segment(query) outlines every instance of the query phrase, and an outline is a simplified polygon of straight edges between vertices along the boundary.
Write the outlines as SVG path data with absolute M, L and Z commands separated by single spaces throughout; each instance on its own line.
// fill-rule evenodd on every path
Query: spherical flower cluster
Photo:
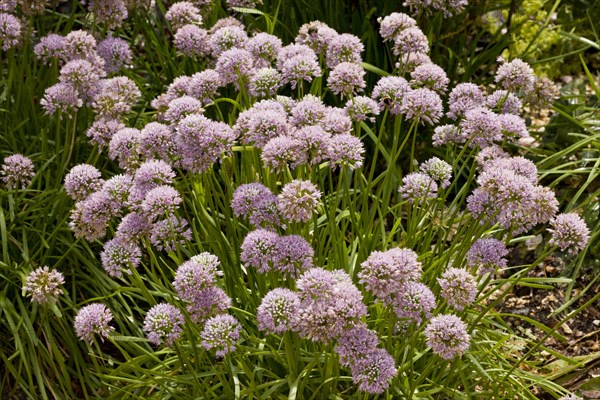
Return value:
M 108 119 L 100 118 L 95 120 L 89 128 L 85 131 L 86 136 L 90 137 L 92 142 L 97 145 L 101 149 L 107 146 L 110 142 L 113 136 L 119 131 L 125 127 L 124 123 L 117 119 Z
M 189 115 L 202 114 L 204 110 L 201 102 L 195 98 L 187 95 L 184 95 L 169 102 L 168 106 L 163 116 L 163 119 L 175 126 L 184 118 Z
M 406 93 L 411 90 L 409 83 L 403 77 L 389 76 L 380 78 L 373 90 L 372 94 L 372 98 L 378 102 L 381 112 L 385 109 L 389 109 L 390 114 L 395 115 L 400 114 L 402 101 Z
M 178 52 L 182 55 L 190 57 L 203 57 L 210 53 L 210 49 L 208 43 L 208 34 L 206 30 L 201 28 L 196 25 L 188 24 L 178 29 L 174 37 L 174 45 Z
M 128 42 L 120 38 L 110 36 L 98 43 L 96 50 L 98 54 L 105 61 L 104 68 L 107 73 L 113 73 L 119 71 L 122 67 L 127 66 L 132 62 L 132 53 Z
M 175 340 L 179 338 L 182 332 L 181 324 L 182 326 L 184 323 L 184 318 L 180 311 L 173 305 L 164 303 L 160 303 L 151 308 L 148 312 L 144 320 L 144 324 L 143 329 L 146 333 L 149 341 L 158 346 L 163 340 L 167 346 L 171 346 Z
M 94 14 L 96 23 L 101 24 L 105 24 L 110 29 L 114 29 L 120 27 L 128 15 L 126 4 L 124 0 L 90 0 L 88 4 L 88 9 Z
M 347 135 L 352 133 L 352 129 L 353 125 L 352 120 L 344 108 L 331 107 L 329 108 L 321 125 L 322 128 L 333 135 Z
M 498 268 L 505 268 L 507 265 L 507 261 L 504 257 L 508 256 L 508 250 L 502 241 L 491 238 L 484 239 L 479 239 L 474 242 L 467 253 L 467 265 L 472 268 L 479 271 L 480 274 L 493 273 Z
M 451 360 L 456 356 L 460 357 L 468 349 L 470 341 L 470 336 L 467 332 L 466 324 L 459 318 L 453 315 L 442 315 L 432 318 L 426 327 L 424 333 L 427 339 L 427 345 L 432 348 L 433 352 L 447 360 Z
M 264 224 L 271 225 L 279 225 L 280 221 L 277 208 L 277 197 L 265 186 L 257 181 L 253 183 L 240 185 L 234 192 L 231 205 L 235 215 L 239 217 L 242 216 L 249 219 L 251 224 L 258 227 Z
M 278 208 L 282 217 L 291 222 L 309 222 L 314 212 L 321 196 L 321 193 L 315 185 L 309 181 L 293 180 L 285 185 L 278 197 Z
M 285 47 L 279 52 L 278 59 L 278 64 L 281 64 L 280 69 L 283 81 L 290 84 L 291 88 L 294 89 L 303 81 L 311 82 L 314 76 L 315 77 L 321 76 L 322 72 L 316 55 L 308 46 L 300 45 L 292 45 L 290 46 L 304 47 L 306 48 L 296 55 L 292 54 L 290 58 L 285 59 L 283 55 L 289 52 Z
M 250 78 L 248 89 L 249 93 L 257 98 L 272 97 L 274 96 L 282 85 L 282 75 L 274 68 L 267 67 L 256 70 Z
M 154 188 L 147 192 L 145 197 L 140 206 L 140 211 L 148 220 L 152 222 L 158 219 L 166 217 L 175 213 L 182 201 L 182 199 L 177 190 L 170 186 L 166 185 L 162 185 Z
M 516 95 L 505 90 L 497 90 L 492 93 L 486 97 L 485 106 L 501 114 L 508 114 L 519 115 L 521 111 L 523 104 L 522 102 Z
M 408 91 L 405 96 L 400 107 L 400 112 L 409 120 L 415 119 L 424 124 L 425 123 L 432 125 L 436 124 L 443 115 L 443 105 L 440 96 L 433 90 L 425 88 L 421 88 L 409 91 Z
M 45 111 L 45 114 L 51 115 L 59 112 L 66 115 L 71 119 L 71 114 L 75 113 L 78 109 L 82 107 L 83 102 L 79 95 L 78 91 L 71 84 L 60 82 L 46 89 L 43 97 L 40 102 Z
M 65 177 L 65 190 L 70 197 L 75 201 L 80 201 L 85 199 L 90 194 L 101 189 L 104 183 L 103 179 L 101 177 L 101 172 L 93 166 L 88 164 L 80 164 L 73 167 Z
M 359 282 L 370 292 L 386 303 L 391 296 L 400 292 L 403 286 L 408 281 L 416 281 L 420 279 L 422 270 L 421 264 L 417 259 L 418 255 L 413 251 L 409 249 L 399 248 L 394 248 L 384 252 L 376 251 L 372 252 L 366 260 L 361 265 L 362 270 L 358 274 Z
M 341 270 L 329 271 L 319 268 L 312 268 L 305 272 L 297 281 L 297 287 L 300 304 L 298 323 L 298 330 L 301 335 L 314 341 L 326 343 L 339 337 L 343 332 L 359 322 L 366 314 L 366 307 L 362 301 L 362 295 L 349 276 Z
M 100 191 L 91 193 L 85 200 L 77 202 L 74 209 L 71 210 L 71 218 L 70 227 L 76 238 L 83 238 L 90 242 L 101 238 L 105 236 L 111 211 L 110 200 L 104 192 Z
M 331 139 L 331 134 L 326 131 L 320 126 L 306 126 L 293 131 L 291 135 L 301 143 L 300 149 L 305 155 L 301 158 L 311 165 L 317 165 L 327 159 L 327 149 Z
M 0 175 L 2 176 L 2 180 L 7 189 L 11 190 L 14 189 L 25 189 L 31 182 L 35 174 L 34 165 L 31 159 L 20 154 L 13 154 L 13 155 L 6 157 L 3 161 L 1 168 Z
M 295 126 L 298 127 L 309 125 L 317 125 L 323 122 L 328 111 L 327 107 L 320 98 L 310 94 L 304 96 L 301 100 L 296 103 L 291 110 L 290 123 Z
M 46 64 L 51 64 L 53 59 L 64 58 L 62 55 L 65 50 L 65 37 L 54 33 L 49 33 L 48 35 L 41 37 L 39 42 L 34 47 L 34 53 L 39 60 Z
M 200 25 L 202 22 L 202 18 L 200 14 L 200 9 L 191 2 L 185 1 L 181 1 L 173 4 L 169 9 L 165 15 L 166 20 L 169 22 L 173 30 L 176 31 L 188 24 Z
M 135 208 L 139 206 L 146 196 L 149 191 L 161 185 L 170 185 L 175 177 L 175 173 L 169 164 L 161 160 L 150 160 L 141 164 L 134 174 L 133 181 L 134 184 L 130 191 L 128 199 L 129 205 Z
M 379 108 L 376 102 L 370 98 L 365 96 L 356 96 L 346 102 L 345 111 L 352 121 L 362 121 L 368 118 L 371 122 L 375 121 L 374 115 L 379 115 Z
M 505 89 L 514 93 L 521 91 L 527 94 L 533 91 L 535 76 L 532 68 L 525 62 L 517 58 L 509 62 L 504 62 L 498 69 L 495 78 L 495 82 L 501 85 Z
M 501 127 L 503 136 L 509 140 L 513 140 L 516 138 L 526 138 L 530 136 L 525 120 L 521 117 L 517 115 L 509 114 L 502 114 L 497 116 L 499 122 Z
M 118 159 L 119 167 L 129 170 L 134 169 L 139 166 L 139 147 L 141 135 L 140 131 L 135 128 L 123 128 L 115 133 L 110 140 L 108 154 L 109 158 L 113 160 Z
M 19 45 L 21 36 L 21 32 L 22 28 L 21 23 L 18 18 L 13 15 L 4 12 L 0 12 L 0 42 L 2 45 L 2 49 L 6 51 Z
M 234 83 L 238 83 L 240 79 L 245 80 L 252 75 L 254 68 L 254 59 L 251 53 L 246 50 L 237 48 L 232 48 L 232 49 L 224 51 L 219 57 L 216 62 L 215 69 L 219 74 L 223 83 L 223 84 Z
M 35 269 L 26 277 L 23 289 L 27 296 L 30 296 L 32 300 L 40 304 L 55 303 L 62 291 L 60 287 L 64 282 L 64 278 L 63 274 L 55 270 L 51 270 L 46 266 Z
M 298 311 L 300 307 L 300 299 L 296 293 L 286 288 L 276 288 L 267 293 L 263 299 L 257 310 L 257 316 L 258 328 L 262 331 L 278 334 L 291 330 L 295 330 L 298 316 Z
M 140 131 L 140 151 L 145 155 L 147 159 L 152 159 L 157 158 L 169 162 L 173 162 L 178 156 L 178 150 L 175 142 L 174 141 L 174 130 L 170 126 L 156 122 L 150 122 Z
M 417 66 L 411 73 L 411 85 L 416 88 L 419 87 L 423 87 L 431 89 L 440 94 L 445 93 L 446 92 L 449 81 L 445 71 L 437 65 L 432 63 L 428 63 Z
M 216 97 L 218 90 L 223 84 L 220 76 L 218 72 L 212 69 L 205 69 L 203 71 L 193 74 L 188 82 L 186 82 L 186 93 L 191 96 L 196 98 L 204 104 L 208 104 L 212 102 L 212 99 Z
M 322 54 L 328 47 L 331 41 L 332 41 L 338 36 L 337 32 L 326 24 L 320 21 L 313 21 L 303 24 L 300 28 L 298 34 L 295 40 L 296 44 L 303 44 L 308 46 L 314 51 L 319 54 Z
M 80 340 L 83 340 L 87 342 L 91 345 L 96 334 L 100 335 L 102 341 L 109 333 L 115 329 L 108 325 L 113 318 L 112 312 L 104 305 L 99 303 L 92 303 L 80 309 L 75 318 L 74 325 L 76 333 Z
M 140 239 L 149 235 L 153 225 L 143 216 L 136 212 L 131 212 L 124 216 L 117 227 L 117 231 L 115 237 L 122 241 L 131 242 L 138 242 Z
M 409 53 L 428 53 L 430 48 L 427 36 L 423 33 L 421 29 L 415 26 L 401 30 L 393 39 L 394 41 L 393 53 L 398 56 Z
M 333 135 L 329 141 L 327 149 L 327 157 L 332 168 L 339 166 L 346 166 L 351 169 L 360 168 L 363 164 L 365 148 L 361 140 L 351 134 L 345 133 Z
M 441 288 L 441 295 L 448 303 L 450 305 L 460 311 L 474 302 L 477 291 L 477 284 L 474 277 L 470 273 L 463 269 L 453 268 L 448 268 L 438 280 Z
M 364 46 L 359 38 L 355 35 L 344 33 L 337 36 L 328 43 L 326 55 L 326 63 L 329 68 L 332 69 L 339 64 L 343 62 L 347 62 L 356 64 L 360 64 L 362 61 L 361 54 L 364 50 Z
M 109 276 L 114 277 L 121 277 L 123 269 L 129 273 L 132 268 L 137 268 L 140 263 L 142 254 L 140 248 L 134 242 L 117 237 L 105 243 L 103 250 L 100 256 L 103 267 Z
M 409 323 L 413 322 L 419 324 L 425 319 L 429 318 L 436 305 L 435 297 L 430 289 L 423 283 L 412 281 L 408 281 L 400 287 L 400 291 L 396 293 L 391 300 L 391 304 L 397 317 L 404 320 Z
M 229 353 L 235 350 L 236 343 L 240 336 L 241 327 L 238 321 L 232 316 L 225 314 L 221 314 L 208 319 L 200 336 L 202 340 L 202 346 L 207 350 L 211 350 L 216 349 L 216 358 L 222 358 Z
M 327 82 L 327 86 L 334 94 L 341 95 L 341 97 L 349 97 L 363 90 L 366 85 L 364 78 L 365 72 L 364 68 L 358 64 L 346 62 L 343 62 L 336 65 L 330 73 Z
M 450 180 L 452 176 L 452 166 L 446 162 L 436 157 L 431 158 L 420 165 L 419 169 L 423 172 L 427 174 L 433 179 L 440 184 L 440 187 L 445 189 L 451 184 Z
M 545 77 L 540 77 L 535 79 L 533 90 L 528 95 L 526 99 L 531 108 L 539 110 L 552 105 L 552 103 L 560 96 L 560 91 L 556 85 L 549 79 Z
M 394 358 L 384 349 L 375 348 L 368 352 L 367 357 L 359 361 L 356 365 L 352 367 L 352 372 L 353 382 L 358 385 L 359 390 L 373 394 L 380 394 L 389 388 L 390 382 L 397 374 L 397 370 Z
M 109 118 L 117 119 L 124 116 L 131 111 L 133 106 L 141 95 L 141 93 L 134 81 L 126 77 L 116 77 L 113 78 L 101 80 L 99 92 L 95 97 L 93 102 L 92 107 L 99 115 L 105 118 Z
M 483 107 L 477 107 L 466 111 L 464 117 L 459 126 L 463 133 L 470 140 L 469 144 L 472 148 L 475 144 L 482 148 L 490 146 L 496 141 L 500 141 L 503 137 L 502 132 L 502 126 L 497 114 Z
M 468 4 L 468 0 L 442 0 L 425 2 L 417 0 L 407 0 L 402 4 L 406 7 L 409 7 L 411 11 L 417 14 L 429 14 L 435 11 L 442 12 L 445 18 L 451 17 L 462 12 Z
M 245 49 L 245 45 L 248 40 L 248 36 L 243 27 L 231 25 L 229 26 L 225 26 L 212 31 L 209 40 L 210 48 L 214 57 L 217 58 L 226 51 L 234 48 Z
M 446 115 L 455 120 L 461 118 L 465 113 L 467 111 L 474 108 L 479 107 L 485 103 L 486 98 L 482 90 L 476 85 L 472 83 L 460 83 L 453 88 L 449 95 L 449 111 Z
M 402 30 L 416 26 L 416 21 L 411 17 L 406 14 L 402 13 L 393 13 L 381 18 L 377 19 L 380 24 L 380 29 L 379 31 L 382 38 L 385 41 L 393 40 L 394 37 Z
M 551 229 L 548 229 L 552 234 L 549 244 L 558 246 L 561 250 L 565 250 L 569 253 L 575 254 L 584 249 L 588 244 L 590 237 L 590 232 L 584 220 L 578 215 L 574 213 L 567 213 L 558 215 L 550 221 Z
M 265 165 L 277 171 L 283 171 L 286 167 L 295 168 L 306 163 L 306 153 L 302 141 L 290 136 L 284 135 L 273 138 L 267 142 L 262 150 L 261 159 Z
M 286 114 L 283 110 L 267 109 L 263 109 L 255 106 L 241 113 L 234 127 L 235 133 L 241 137 L 242 143 L 247 144 L 253 143 L 257 147 L 261 148 L 265 146 L 267 142 L 273 138 L 287 135 L 289 127 Z
M 403 177 L 401 185 L 398 190 L 402 195 L 402 197 L 412 203 L 419 203 L 430 199 L 434 199 L 437 197 L 438 185 L 431 176 L 426 173 L 420 172 L 413 172 Z
M 272 62 L 276 59 L 278 54 L 282 47 L 282 41 L 276 36 L 263 32 L 259 32 L 249 39 L 246 45 L 246 49 L 252 53 L 256 60 L 256 65 L 262 67 L 270 67 Z

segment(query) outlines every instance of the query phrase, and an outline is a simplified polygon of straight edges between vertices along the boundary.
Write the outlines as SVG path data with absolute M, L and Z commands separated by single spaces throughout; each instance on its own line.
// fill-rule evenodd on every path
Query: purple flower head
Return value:
M 128 13 L 126 4 L 124 0 L 89 0 L 88 7 L 89 11 L 94 14 L 96 24 L 105 24 L 110 29 L 115 29 L 120 27 L 125 19 L 127 19 Z
M 365 359 L 361 360 L 351 368 L 352 372 L 353 382 L 358 385 L 360 391 L 374 394 L 380 394 L 389 388 L 390 382 L 397 374 L 397 370 L 394 358 L 384 349 L 375 348 L 370 351 Z
M 225 311 L 232 306 L 232 300 L 221 288 L 214 286 L 210 286 L 200 290 L 197 290 L 194 296 L 186 303 L 186 309 L 190 316 L 191 320 L 195 323 L 203 324 L 208 318 L 227 312 Z
M 172 183 L 175 173 L 170 165 L 164 161 L 160 160 L 151 160 L 143 163 L 140 166 L 135 172 L 134 177 L 134 184 L 129 197 L 130 204 L 134 204 L 141 203 L 144 199 L 149 191 L 158 186 L 163 185 L 168 185 Z
M 411 81 L 411 85 L 416 88 L 423 87 L 431 89 L 440 94 L 442 94 L 446 92 L 449 81 L 445 71 L 437 65 L 432 63 L 428 63 L 417 66 L 411 73 L 412 80 Z
M 408 200 L 411 203 L 419 203 L 430 199 L 434 199 L 437 197 L 438 185 L 429 174 L 421 172 L 413 172 L 403 177 L 401 185 L 398 190 L 402 195 L 403 198 Z
M 145 237 L 149 238 L 152 225 L 141 213 L 131 212 L 123 217 L 117 228 L 117 231 L 115 237 L 122 241 L 135 242 Z
M 309 46 L 314 51 L 319 54 L 323 53 L 327 49 L 329 45 L 338 35 L 336 31 L 320 21 L 312 21 L 301 26 L 295 40 L 296 44 L 301 44 Z
M 313 267 L 314 250 L 308 242 L 302 237 L 298 235 L 289 235 L 276 238 L 272 261 L 273 269 L 285 273 L 292 278 L 297 276 L 301 273 Z
M 99 70 L 86 60 L 77 59 L 68 62 L 61 68 L 59 78 L 60 82 L 70 85 L 77 90 L 79 96 L 87 102 L 85 103 L 90 103 L 94 96 L 99 85 L 100 78 L 104 75 L 104 70 Z
M 191 57 L 204 57 L 210 53 L 208 34 L 206 30 L 201 28 L 196 25 L 188 24 L 177 30 L 174 37 L 174 45 L 180 55 Z
M 338 35 L 328 43 L 326 55 L 326 63 L 329 68 L 332 69 L 340 63 L 345 62 L 360 64 L 362 61 L 361 54 L 364 50 L 364 46 L 358 37 L 352 34 L 345 33 Z
M 464 269 L 452 268 L 448 268 L 438 280 L 438 282 L 441 288 L 441 296 L 446 300 L 448 304 L 461 311 L 466 307 L 474 302 L 477 291 L 477 284 L 475 278 L 468 272 Z
M 152 222 L 158 219 L 163 218 L 175 213 L 182 201 L 182 199 L 177 190 L 170 186 L 166 185 L 160 185 L 148 191 L 140 207 L 142 213 L 148 220 Z
M 200 14 L 200 9 L 191 2 L 185 1 L 181 1 L 171 5 L 165 16 L 166 19 L 170 24 L 174 32 L 187 25 L 200 25 L 202 22 L 202 18 Z
M 178 245 L 183 244 L 187 241 L 191 240 L 191 230 L 188 226 L 188 221 L 175 215 L 172 215 L 167 218 L 154 223 L 151 230 L 150 237 L 150 243 L 159 250 L 174 251 Z
M 112 312 L 104 305 L 99 303 L 92 303 L 80 309 L 75 318 L 74 325 L 76 333 L 80 340 L 83 340 L 87 342 L 91 345 L 96 334 L 100 335 L 102 342 L 109 333 L 115 329 L 108 325 L 113 318 Z
M 502 130 L 502 126 L 497 114 L 483 107 L 477 107 L 466 111 L 464 115 L 464 119 L 460 122 L 459 126 L 463 133 L 471 140 L 469 144 L 470 147 L 477 145 L 482 148 L 487 147 L 492 145 L 494 141 L 499 141 L 503 139 Z
M 331 134 L 326 131 L 318 125 L 313 126 L 306 126 L 296 130 L 292 131 L 291 136 L 300 141 L 301 143 L 302 150 L 306 155 L 306 161 L 311 165 L 317 165 L 327 160 L 328 152 L 328 148 L 331 138 Z
M 380 111 L 385 109 L 389 109 L 390 114 L 395 115 L 400 113 L 402 101 L 404 97 L 411 89 L 409 84 L 403 77 L 389 76 L 380 78 L 373 90 L 372 95 L 373 99 L 378 102 Z
M 109 150 L 108 154 L 110 159 L 114 160 L 118 158 L 119 166 L 124 169 L 134 169 L 139 165 L 140 159 L 139 146 L 140 144 L 141 134 L 139 130 L 135 128 L 123 128 L 115 133 L 111 139 L 109 145 Z
M 79 164 L 71 169 L 65 178 L 65 190 L 70 197 L 75 201 L 80 201 L 85 199 L 90 194 L 101 189 L 104 183 L 99 170 L 93 166 L 88 164 Z
M 451 184 L 450 180 L 452 176 L 452 166 L 446 162 L 436 157 L 431 158 L 420 165 L 420 170 L 428 175 L 440 184 L 440 187 L 445 189 Z
M 17 1 L 15 0 L 3 0 L 0 4 L 0 12 L 10 13 L 14 13 L 16 11 Z
M 25 189 L 31 182 L 33 177 L 35 176 L 34 165 L 31 159 L 20 154 L 14 154 L 5 158 L 4 159 L 1 168 L 0 175 L 2 176 L 2 180 L 7 189 L 11 190 L 14 189 Z
M 297 281 L 298 294 L 301 302 L 299 313 L 298 326 L 301 336 L 320 342 L 326 343 L 337 338 L 346 330 L 357 324 L 366 314 L 366 307 L 362 301 L 362 295 L 346 273 L 340 270 L 332 271 L 327 271 L 321 268 L 312 268 L 304 273 Z
M 413 281 L 409 281 L 400 287 L 402 288 L 395 294 L 391 300 L 395 313 L 399 319 L 404 319 L 419 324 L 423 321 L 424 316 L 426 320 L 431 316 L 431 312 L 436 307 L 435 297 L 430 289 L 423 283 Z
M 307 155 L 302 141 L 291 136 L 284 135 L 284 136 L 275 137 L 266 143 L 262 150 L 261 158 L 264 164 L 276 171 L 283 171 L 287 165 L 291 168 L 295 168 L 308 162 L 306 158 Z
M 276 62 L 276 67 L 278 70 L 282 70 L 286 62 L 291 59 L 296 57 L 300 57 L 317 60 L 317 56 L 315 52 L 309 46 L 301 44 L 293 44 L 293 43 L 283 47 L 278 51 Z
M 26 277 L 23 290 L 26 295 L 31 297 L 31 300 L 40 304 L 54 304 L 62 291 L 60 287 L 64 282 L 64 278 L 63 274 L 56 270 L 50 270 L 47 265 L 34 270 Z
M 543 109 L 552 105 L 552 103 L 560 96 L 560 90 L 551 80 L 545 77 L 540 77 L 535 79 L 532 91 L 528 95 L 526 99 L 531 108 L 539 110 Z
M 424 333 L 427 339 L 427 345 L 432 348 L 433 352 L 437 354 L 441 357 L 447 360 L 451 360 L 456 356 L 460 357 L 468 349 L 470 341 L 470 336 L 467 332 L 466 324 L 458 317 L 454 315 L 440 315 L 431 319 L 429 323 L 426 327 Z
M 463 133 L 457 126 L 453 125 L 442 125 L 435 127 L 433 137 L 432 135 L 433 145 L 436 147 L 440 146 L 444 144 L 461 143 L 465 143 L 466 139 Z
M 388 298 L 393 295 L 400 292 L 407 281 L 416 281 L 420 279 L 422 271 L 421 263 L 417 260 L 418 254 L 409 249 L 399 248 L 395 248 L 384 252 L 377 251 L 373 251 L 365 261 L 361 265 L 362 270 L 358 274 L 359 282 L 370 292 L 380 299 L 387 302 Z
M 257 181 L 253 183 L 240 185 L 234 193 L 231 205 L 235 215 L 239 217 L 242 216 L 249 219 L 252 225 L 259 227 L 264 224 L 269 225 L 279 225 L 280 221 L 277 208 L 277 197 L 265 186 Z
M 297 104 L 297 101 L 289 96 L 277 95 L 275 98 L 276 102 L 282 106 L 285 112 L 289 115 L 291 115 L 291 111 L 293 107 Z
M 419 66 L 432 63 L 430 57 L 424 53 L 419 52 L 415 53 L 407 53 L 399 55 L 398 62 L 394 65 L 399 71 L 405 73 L 409 73 Z
M 536 186 L 535 188 L 533 201 L 537 205 L 533 208 L 535 214 L 534 219 L 539 223 L 547 223 L 555 216 L 558 211 L 559 204 L 554 191 L 549 188 L 541 186 Z
M 132 53 L 128 42 L 120 38 L 110 36 L 98 43 L 96 50 L 98 54 L 105 62 L 104 68 L 107 73 L 113 73 L 118 71 L 123 67 L 127 67 L 132 61 Z
M 148 159 L 158 158 L 168 162 L 172 162 L 178 157 L 178 150 L 174 138 L 175 135 L 173 129 L 169 126 L 156 122 L 150 122 L 140 131 L 140 152 Z
M 209 33 L 212 34 L 216 32 L 218 30 L 224 27 L 237 27 L 243 29 L 245 29 L 244 24 L 237 19 L 233 17 L 226 17 L 220 19 L 210 28 Z M 199 0 L 202 1 L 206 1 L 204 0 Z
M 193 302 L 198 295 L 200 291 L 215 285 L 217 277 L 222 274 L 219 270 L 220 262 L 216 256 L 207 252 L 204 252 L 192 257 L 179 266 L 175 274 L 173 285 L 179 297 L 186 302 Z
M 379 339 L 377 333 L 367 328 L 367 326 L 359 323 L 343 332 L 339 338 L 335 350 L 340 358 L 340 364 L 345 367 L 351 368 L 358 363 L 368 357 L 372 350 L 376 349 L 379 343 Z
M 480 170 L 487 164 L 491 162 L 489 161 L 495 160 L 501 158 L 508 158 L 509 154 L 496 145 L 491 145 L 493 146 L 486 147 L 480 150 L 476 157 L 476 161 Z
M 205 69 L 205 70 L 192 75 L 190 79 L 186 84 L 187 94 L 200 100 L 204 104 L 210 104 L 216 96 L 217 98 L 218 90 L 222 85 L 221 78 L 218 72 L 212 69 Z
M 45 111 L 45 114 L 50 115 L 60 112 L 62 114 L 66 114 L 70 119 L 73 113 L 77 112 L 78 109 L 82 107 L 83 103 L 75 87 L 67 83 L 60 82 L 46 89 L 43 98 L 40 102 Z
M 18 46 L 20 42 L 22 32 L 22 28 L 21 23 L 19 19 L 13 15 L 2 12 L 0 12 L 0 43 L 2 43 L 2 49 L 5 51 Z
M 271 270 L 277 247 L 279 236 L 274 232 L 264 229 L 258 229 L 248 233 L 241 246 L 241 251 L 240 258 L 242 262 L 255 268 L 261 273 L 265 273 Z
M 472 268 L 479 271 L 480 274 L 492 273 L 498 268 L 505 268 L 507 265 L 507 261 L 504 257 L 508 256 L 508 250 L 502 242 L 496 239 L 490 238 L 485 239 L 479 239 L 475 241 L 467 253 L 467 265 Z
M 553 234 L 548 244 L 558 246 L 562 251 L 566 251 L 571 254 L 575 254 L 584 249 L 588 244 L 590 237 L 590 232 L 584 220 L 578 215 L 574 213 L 567 213 L 558 215 L 550 221 L 551 229 L 547 230 Z
M 235 26 L 225 26 L 211 33 L 209 40 L 209 45 L 213 56 L 217 58 L 226 51 L 235 48 L 241 49 L 245 48 L 246 43 L 248 40 L 248 36 L 243 27 Z
M 285 185 L 278 197 L 278 208 L 282 217 L 291 222 L 308 222 L 315 211 L 321 196 L 321 193 L 315 185 L 309 181 L 294 180 Z
M 34 53 L 39 60 L 46 64 L 52 64 L 53 59 L 65 59 L 66 57 L 64 54 L 66 41 L 65 37 L 54 33 L 50 33 L 47 35 L 42 37 L 39 43 L 34 46 Z
M 450 92 L 449 99 L 449 112 L 447 113 L 448 117 L 455 120 L 461 118 L 465 113 L 467 111 L 485 104 L 485 96 L 482 90 L 476 85 L 472 83 L 460 83 Z
M 351 120 L 356 122 L 361 121 L 368 119 L 372 122 L 376 121 L 375 120 L 374 116 L 379 114 L 379 108 L 376 102 L 370 98 L 365 96 L 356 96 L 346 102 L 345 108 L 346 112 L 351 119 Z
M 358 64 L 346 62 L 343 62 L 336 65 L 331 71 L 327 80 L 327 86 L 333 93 L 342 97 L 349 97 L 363 91 L 363 90 L 366 85 L 364 78 L 366 71 Z
M 327 157 L 332 168 L 339 166 L 346 166 L 351 169 L 360 168 L 363 164 L 365 148 L 361 140 L 351 134 L 343 133 L 341 134 L 333 135 L 329 141 L 327 148 Z
M 236 133 L 240 134 L 242 143 L 247 144 L 253 143 L 257 148 L 262 148 L 270 139 L 288 134 L 288 126 L 287 117 L 285 113 L 281 111 L 276 111 L 271 109 L 261 110 L 254 107 L 243 112 L 238 121 L 234 127 Z
M 74 209 L 71 212 L 71 218 L 70 227 L 77 239 L 82 238 L 90 242 L 100 239 L 105 236 L 110 216 L 110 200 L 104 192 L 100 191 L 90 194 L 85 200 L 77 202 Z
M 292 107 L 291 112 L 291 116 L 290 120 L 291 124 L 297 127 L 321 124 L 325 119 L 328 109 L 321 99 L 311 94 L 305 96 Z
M 210 167 L 214 162 L 218 161 L 223 153 L 229 153 L 235 140 L 236 136 L 232 129 L 227 124 L 210 120 L 201 115 L 194 114 L 186 117 L 180 121 L 176 131 L 175 141 L 177 146 L 181 153 L 181 158 L 180 162 L 182 167 L 194 173 L 201 173 Z
M 141 95 L 141 93 L 134 81 L 126 77 L 114 77 L 116 78 L 105 79 L 100 81 L 99 93 L 95 96 L 92 108 L 101 116 L 107 118 L 112 118 L 117 119 L 129 113 L 136 102 Z
M 520 138 L 525 138 L 530 136 L 527 128 L 525 120 L 521 117 L 517 115 L 509 114 L 501 114 L 497 116 L 497 118 L 500 124 L 503 135 L 509 139 Z
M 115 133 L 124 128 L 125 128 L 125 124 L 117 119 L 108 119 L 100 118 L 95 120 L 89 128 L 85 131 L 86 136 L 90 137 L 92 142 L 99 146 L 101 149 L 107 146 L 111 140 Z
M 505 157 L 494 159 L 493 161 L 483 164 L 482 169 L 484 172 L 489 168 L 507 169 L 512 171 L 516 174 L 528 179 L 531 183 L 536 184 L 538 181 L 538 172 L 537 168 L 533 162 L 523 157 L 519 156 L 517 157 Z
M 64 58 L 63 61 L 67 62 L 74 59 L 86 59 L 95 53 L 97 43 L 94 37 L 90 34 L 81 30 L 74 30 L 68 33 L 64 40 L 64 51 L 62 54 Z
M 127 273 L 131 273 L 131 269 L 139 266 L 142 254 L 138 245 L 133 242 L 117 237 L 105 243 L 101 255 L 101 261 L 103 267 L 109 276 L 114 277 L 120 277 L 123 275 L 122 270 L 126 271 Z
M 252 54 L 246 50 L 235 48 L 224 51 L 217 60 L 215 69 L 221 77 L 221 81 L 225 84 L 232 83 L 238 83 L 240 79 L 245 80 L 252 75 L 254 68 L 253 66 L 254 62 Z
M 176 307 L 170 304 L 161 303 L 152 307 L 148 312 L 144 320 L 144 324 L 143 329 L 146 333 L 149 341 L 158 346 L 163 340 L 167 346 L 171 346 L 175 340 L 179 338 L 182 332 L 181 326 L 185 322 L 182 314 Z
M 533 91 L 535 76 L 532 68 L 525 62 L 517 58 L 509 62 L 504 62 L 498 69 L 495 78 L 495 82 L 501 85 L 505 89 L 511 92 L 516 93 L 521 91 L 527 94 Z
M 276 36 L 264 32 L 260 32 L 255 34 L 252 38 L 250 38 L 246 44 L 246 49 L 252 53 L 255 58 L 257 67 L 270 67 L 272 62 L 277 58 L 278 54 L 282 47 L 282 41 Z
M 379 19 L 377 20 L 380 24 L 380 29 L 379 31 L 382 38 L 385 41 L 393 40 L 400 32 L 408 28 L 414 27 L 417 25 L 415 20 L 411 17 L 406 14 L 402 13 L 396 13 L 396 12 Z
M 308 54 L 301 54 L 285 60 L 281 68 L 281 73 L 283 82 L 290 83 L 292 90 L 303 81 L 311 82 L 313 77 L 321 76 L 322 72 L 315 54 L 309 47 L 310 53 Z
M 505 90 L 496 90 L 491 94 L 486 97 L 485 104 L 487 107 L 501 114 L 510 114 L 519 115 L 521 111 L 523 105 L 521 100 L 515 95 Z
M 259 330 L 269 333 L 279 334 L 291 330 L 295 330 L 298 316 L 298 311 L 300 307 L 300 301 L 298 295 L 294 292 L 285 288 L 275 288 L 266 294 L 262 300 L 257 310 L 257 321 Z
M 200 114 L 204 113 L 204 109 L 201 102 L 195 98 L 190 96 L 185 95 L 175 99 L 170 102 L 167 109 L 164 114 L 164 120 L 170 123 L 175 126 L 184 118 L 189 115 Z
M 408 91 L 405 96 L 400 107 L 400 111 L 408 120 L 417 119 L 423 124 L 427 123 L 431 125 L 436 124 L 443 115 L 443 105 L 440 96 L 433 90 L 424 88 L 421 88 L 410 91 Z
M 273 97 L 282 85 L 282 76 L 276 69 L 267 67 L 256 70 L 250 78 L 248 89 L 250 95 L 258 98 Z
M 332 107 L 328 109 L 328 110 L 322 123 L 320 124 L 322 128 L 333 135 L 340 134 L 351 134 L 352 130 L 352 120 L 346 112 L 346 110 L 341 108 Z
M 421 29 L 416 26 L 413 26 L 400 31 L 393 39 L 394 43 L 393 51 L 395 55 L 399 56 L 408 53 L 429 53 L 429 44 L 428 39 Z
M 240 336 L 241 327 L 239 323 L 234 317 L 227 314 L 222 314 L 208 319 L 200 336 L 202 340 L 202 346 L 207 350 L 216 350 L 216 358 L 222 358 L 229 353 L 235 350 L 236 343 Z

